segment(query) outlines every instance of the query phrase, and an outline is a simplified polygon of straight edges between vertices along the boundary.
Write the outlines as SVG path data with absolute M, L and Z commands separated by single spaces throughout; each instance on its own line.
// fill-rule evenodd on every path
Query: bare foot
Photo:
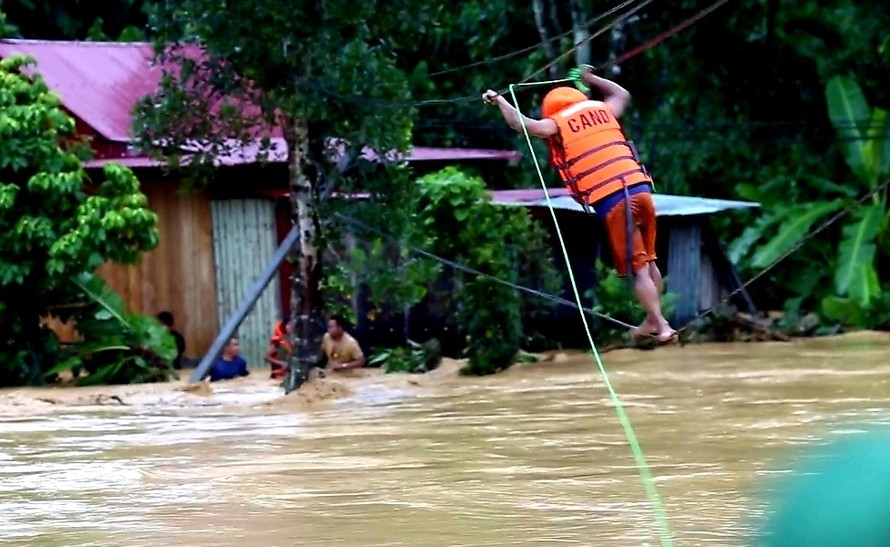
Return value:
M 658 342 L 664 344 L 668 344 L 676 342 L 678 338 L 678 334 L 676 330 L 672 329 L 669 325 L 665 325 L 665 327 L 659 329 L 657 336 Z
M 646 337 L 656 333 L 660 330 L 659 326 L 648 321 L 649 320 L 644 320 L 639 326 L 631 328 L 629 331 L 630 338 L 635 343 Z

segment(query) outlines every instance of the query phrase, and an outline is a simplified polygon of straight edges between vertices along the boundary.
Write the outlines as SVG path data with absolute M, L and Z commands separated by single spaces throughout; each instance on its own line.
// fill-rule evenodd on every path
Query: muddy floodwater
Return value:
M 47 546 L 344 546 L 659 545 L 655 520 L 623 432 L 590 355 L 557 353 L 545 362 L 517 367 L 487 378 L 460 378 L 454 361 L 425 376 L 383 375 L 376 371 L 314 381 L 294 396 L 283 398 L 274 383 L 260 376 L 195 390 L 181 390 L 183 384 L 0 391 L 0 544 Z M 865 424 L 887 422 L 890 402 L 890 335 L 860 333 L 840 337 L 782 343 L 706 345 L 605 353 L 604 360 L 652 468 L 677 545 L 741 546 L 765 515 L 761 492 L 772 477 L 787 471 L 801 445 L 820 442 Z

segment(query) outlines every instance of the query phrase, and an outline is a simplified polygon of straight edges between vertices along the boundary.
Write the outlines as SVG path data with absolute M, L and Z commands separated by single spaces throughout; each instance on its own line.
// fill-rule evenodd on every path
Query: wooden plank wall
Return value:
M 105 264 L 98 271 L 113 288 L 123 296 L 129 311 L 151 315 L 167 309 L 174 314 L 176 328 L 186 337 L 186 357 L 200 358 L 214 340 L 218 326 L 210 202 L 206 193 L 191 195 L 180 195 L 174 182 L 143 182 L 142 189 L 148 198 L 150 207 L 158 216 L 159 246 L 153 251 L 144 255 L 140 264 L 133 266 Z

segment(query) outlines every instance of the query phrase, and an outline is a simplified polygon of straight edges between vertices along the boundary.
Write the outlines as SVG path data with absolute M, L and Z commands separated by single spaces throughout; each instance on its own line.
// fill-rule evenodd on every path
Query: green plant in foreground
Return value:
M 76 317 L 77 328 L 84 340 L 63 351 L 56 366 L 45 373 L 45 377 L 53 377 L 65 371 L 71 371 L 78 385 L 118 384 L 168 381 L 174 373 L 172 362 L 177 352 L 175 341 L 166 328 L 151 316 L 126 313 L 124 304 L 120 296 L 110 290 L 100 277 L 90 274 L 83 274 L 74 281 L 92 301 L 78 310 Z M 86 370 L 88 375 L 80 378 L 82 370 Z
M 386 373 L 426 373 L 438 367 L 442 359 L 441 347 L 437 339 L 433 339 L 421 344 L 409 340 L 409 347 L 400 347 L 378 350 L 374 352 L 369 360 L 369 364 L 375 366 L 381 366 Z
M 33 70 L 33 61 L 15 54 L 0 61 L 0 247 L 4 251 L 0 255 L 0 385 L 40 384 L 46 371 L 53 368 L 60 357 L 59 341 L 54 333 L 43 325 L 43 319 L 51 313 L 65 322 L 83 302 L 83 292 L 71 280 L 108 262 L 131 264 L 138 261 L 142 253 L 157 246 L 156 216 L 148 207 L 147 197 L 140 192 L 139 182 L 130 169 L 110 163 L 90 179 L 82 164 L 83 143 L 75 137 L 75 120 L 61 108 L 61 100 Z
M 547 246 L 539 242 L 529 242 L 530 238 L 544 238 L 543 230 L 532 230 L 532 220 L 527 210 L 519 207 L 503 207 L 493 203 L 482 179 L 466 174 L 453 166 L 421 178 L 417 181 L 414 208 L 417 220 L 412 226 L 411 242 L 437 255 L 498 279 L 539 288 L 559 275 L 553 266 L 550 252 L 537 252 Z M 509 367 L 514 361 L 523 340 L 523 300 L 514 289 L 478 275 L 457 275 L 451 270 L 447 272 L 454 285 L 444 299 L 456 310 L 454 321 L 465 333 L 467 364 L 461 372 L 476 375 L 490 374 Z M 533 309 L 531 305 L 526 305 L 526 311 Z

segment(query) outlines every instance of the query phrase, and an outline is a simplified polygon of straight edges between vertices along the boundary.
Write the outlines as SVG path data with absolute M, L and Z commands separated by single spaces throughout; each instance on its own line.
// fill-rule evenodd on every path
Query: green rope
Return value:
M 646 491 L 654 510 L 661 534 L 661 547 L 673 547 L 672 538 L 664 509 L 642 450 L 633 429 L 616 392 L 612 386 L 601 358 L 596 348 L 590 326 L 584 313 L 578 287 L 570 265 L 568 253 L 539 163 L 533 148 L 532 142 L 515 94 L 515 85 L 511 84 L 508 88 L 511 96 L 538 176 L 541 183 L 554 224 L 566 265 L 574 294 L 594 357 L 612 402 L 629 443 Z

